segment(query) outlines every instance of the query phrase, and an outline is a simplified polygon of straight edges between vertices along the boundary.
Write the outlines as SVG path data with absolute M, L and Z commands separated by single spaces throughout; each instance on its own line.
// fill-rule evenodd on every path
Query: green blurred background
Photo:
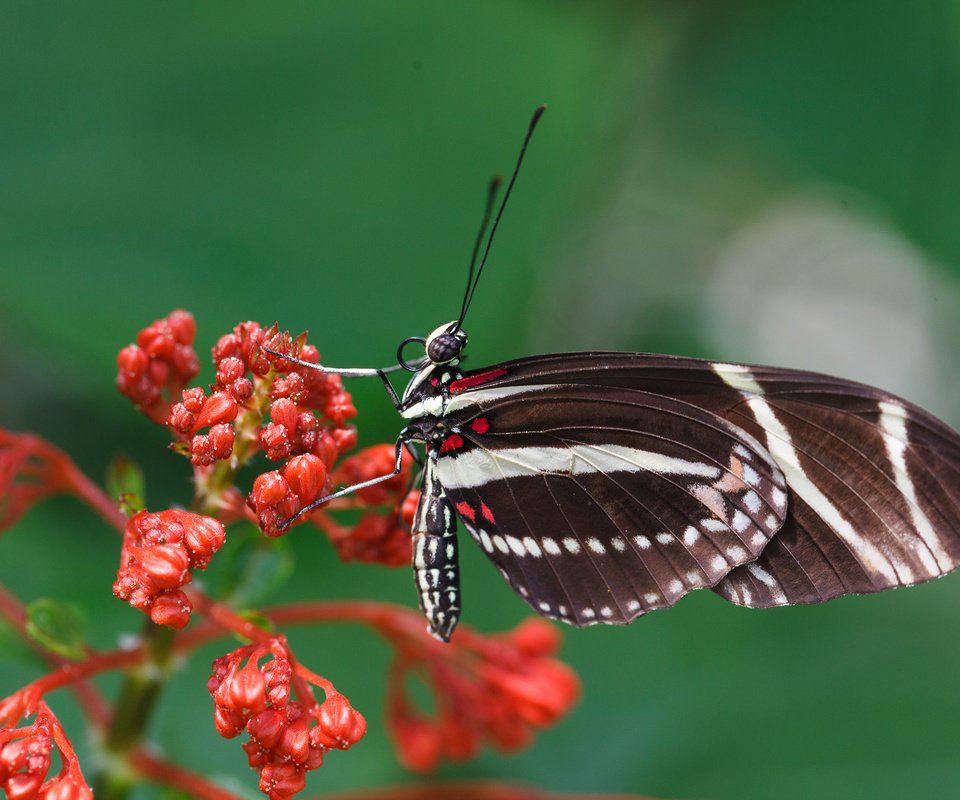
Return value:
M 572 348 L 637 349 L 813 368 L 883 385 L 960 425 L 960 6 L 954 2 L 575 2 L 532 0 L 475 4 L 366 1 L 349 3 L 6 3 L 0 6 L 0 369 L 0 424 L 49 436 L 97 478 L 120 450 L 146 466 L 151 508 L 189 501 L 186 464 L 165 449 L 166 433 L 140 418 L 113 389 L 115 353 L 143 326 L 178 306 L 196 314 L 200 353 L 241 319 L 308 330 L 329 364 L 352 366 L 386 365 L 402 337 L 424 334 L 456 314 L 486 181 L 511 167 L 532 108 L 549 103 L 469 317 L 472 367 L 535 352 Z M 960 712 L 959 576 L 919 587 L 810 607 L 748 612 L 703 591 L 628 628 L 569 630 L 564 653 L 584 679 L 584 699 L 572 717 L 517 756 L 485 755 L 440 776 L 521 780 L 561 791 L 640 792 L 672 798 L 957 797 L 960 791 L 956 727 Z M 142 619 L 111 597 L 117 539 L 75 502 L 60 499 L 35 510 L 0 542 L 0 580 L 26 600 L 50 594 L 85 607 L 92 641 L 108 648 Z M 388 652 L 366 632 L 336 626 L 291 631 L 302 660 L 334 681 L 370 718 L 370 734 L 353 752 L 332 755 L 307 786 L 318 792 L 408 781 L 393 758 L 380 716 Z M 258 795 L 238 746 L 215 737 L 203 683 L 221 643 L 198 654 L 174 679 L 151 735 L 166 755 Z M 293 536 L 296 570 L 272 598 L 375 597 L 415 605 L 409 571 L 340 564 L 321 538 L 301 529 Z M 513 625 L 526 611 L 479 552 L 467 545 L 463 565 L 467 622 L 489 632 Z M 353 383 L 364 443 L 391 440 L 400 426 L 379 386 Z M 5 634 L 0 695 L 38 674 L 38 664 Z M 69 695 L 53 696 L 77 740 L 85 733 Z

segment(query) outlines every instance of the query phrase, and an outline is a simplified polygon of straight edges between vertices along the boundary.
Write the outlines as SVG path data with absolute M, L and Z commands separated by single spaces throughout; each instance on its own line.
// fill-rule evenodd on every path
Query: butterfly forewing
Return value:
M 755 607 L 808 602 L 920 582 L 954 569 L 960 561 L 960 436 L 916 406 L 872 387 L 808 372 L 744 366 L 646 354 L 582 353 L 525 358 L 467 375 L 452 384 L 446 420 L 462 434 L 439 458 L 439 473 L 469 530 L 534 609 L 578 623 L 626 621 L 649 609 L 670 605 L 692 588 L 709 585 L 730 601 Z M 660 466 L 651 455 L 623 459 L 620 447 L 661 457 Z M 683 463 L 721 471 L 702 474 Z
M 626 622 L 650 609 L 670 606 L 691 589 L 715 585 L 735 567 L 754 560 L 785 521 L 787 493 L 783 475 L 756 439 L 728 422 L 680 400 L 633 389 L 573 384 L 545 384 L 499 389 L 480 386 L 453 396 L 444 418 L 459 434 L 446 439 L 437 465 L 439 479 L 470 532 L 516 590 L 536 611 L 582 625 L 603 622 Z

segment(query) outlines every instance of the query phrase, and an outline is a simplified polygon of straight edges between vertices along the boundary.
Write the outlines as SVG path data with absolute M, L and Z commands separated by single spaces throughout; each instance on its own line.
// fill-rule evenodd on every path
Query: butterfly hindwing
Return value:
M 626 622 L 650 609 L 670 606 L 692 589 L 716 585 L 733 567 L 753 561 L 784 522 L 787 498 L 784 477 L 756 439 L 728 422 L 681 401 L 636 390 L 575 385 L 518 387 L 505 392 L 480 388 L 452 399 L 444 419 L 460 433 L 444 441 L 437 467 L 439 479 L 468 530 L 514 588 L 537 612 L 582 625 L 604 622 Z
M 960 563 L 960 436 L 918 407 L 874 388 L 813 374 L 733 365 L 715 365 L 715 372 L 742 393 L 743 401 L 728 413 L 728 418 L 760 436 L 784 470 L 792 490 L 791 512 L 784 527 L 752 566 L 734 571 L 717 589 L 726 598 L 743 605 L 766 606 L 822 601 L 839 595 L 868 593 L 929 580 L 949 572 Z

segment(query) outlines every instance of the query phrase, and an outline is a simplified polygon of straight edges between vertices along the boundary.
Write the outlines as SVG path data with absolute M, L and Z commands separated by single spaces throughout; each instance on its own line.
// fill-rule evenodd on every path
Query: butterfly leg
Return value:
M 427 618 L 429 632 L 442 641 L 448 641 L 459 619 L 460 609 L 460 591 L 455 514 L 454 509 L 436 475 L 437 452 L 435 448 L 429 451 L 423 481 L 423 488 L 413 527 L 413 565 L 421 610 Z

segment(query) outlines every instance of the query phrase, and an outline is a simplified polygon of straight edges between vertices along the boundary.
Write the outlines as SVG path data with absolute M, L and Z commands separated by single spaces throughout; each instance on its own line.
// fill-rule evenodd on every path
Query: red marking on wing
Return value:
M 481 514 L 486 520 L 492 524 L 496 524 L 492 510 L 481 500 Z
M 490 381 L 507 374 L 507 369 L 499 368 L 482 373 L 459 379 L 450 384 L 450 392 L 454 394 L 467 390 Z
M 479 434 L 485 434 L 489 429 L 489 420 L 485 417 L 479 417 L 470 424 L 473 431 Z
M 440 452 L 444 453 L 463 448 L 464 442 L 461 436 L 457 434 L 452 434 L 444 440 L 440 448 Z
M 438 380 L 436 377 L 432 377 L 430 383 L 433 387 L 438 385 Z
M 455 509 L 459 514 L 470 522 L 475 522 L 476 514 L 473 508 L 465 501 L 461 501 L 455 505 Z

